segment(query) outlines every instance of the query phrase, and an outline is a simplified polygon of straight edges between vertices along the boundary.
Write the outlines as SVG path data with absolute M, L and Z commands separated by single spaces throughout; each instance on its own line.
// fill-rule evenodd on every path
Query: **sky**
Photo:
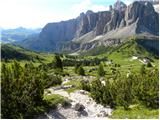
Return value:
M 108 10 L 108 6 L 114 4 L 116 0 L 0 0 L 0 27 L 5 29 L 21 27 L 30 28 L 36 28 L 43 27 L 48 23 L 53 22 L 57 22 L 75 18 L 82 12 L 86 12 L 87 10 L 91 10 L 95 12 L 100 11 Z M 124 2 L 128 5 L 129 4 L 134 0 L 121 0 Z

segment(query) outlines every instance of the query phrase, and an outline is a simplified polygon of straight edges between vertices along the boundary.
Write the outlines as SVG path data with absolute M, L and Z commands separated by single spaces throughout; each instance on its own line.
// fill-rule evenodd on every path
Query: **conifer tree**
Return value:
M 77 71 L 78 74 L 84 76 L 85 74 L 85 72 L 82 66 L 80 66 Z
M 53 60 L 52 64 L 55 69 L 58 69 L 63 70 L 63 67 L 61 58 L 57 55 L 55 55 Z
M 102 64 L 100 64 L 98 68 L 97 74 L 99 74 L 97 75 L 101 77 L 105 75 L 105 72 Z

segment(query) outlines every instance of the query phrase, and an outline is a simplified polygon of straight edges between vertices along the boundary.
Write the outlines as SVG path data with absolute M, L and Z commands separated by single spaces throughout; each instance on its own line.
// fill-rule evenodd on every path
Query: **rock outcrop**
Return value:
M 63 21 L 55 23 L 48 23 L 42 30 L 42 31 L 37 39 L 38 40 L 30 41 L 33 42 L 29 48 L 35 50 L 39 51 L 60 52 L 64 47 L 68 46 L 73 47 L 69 49 L 73 49 L 76 50 L 80 47 L 84 47 L 82 48 L 87 49 L 86 47 L 93 48 L 93 43 L 89 43 L 94 41 L 98 42 L 103 40 L 107 42 L 107 39 L 115 38 L 128 37 L 128 36 L 140 34 L 145 33 L 154 35 L 158 36 L 159 32 L 159 15 L 154 9 L 153 5 L 149 2 L 135 2 L 128 6 L 128 7 L 122 2 L 117 2 L 116 4 L 115 2 L 113 9 L 110 10 L 112 11 L 105 11 L 94 13 L 95 12 L 89 10 L 85 13 L 86 14 L 82 13 L 76 19 L 72 19 L 67 21 Z M 63 43 L 70 42 L 71 41 L 74 43 L 76 40 L 76 44 L 67 45 Z M 105 37 L 100 37 L 104 39 L 96 39 L 96 37 L 101 35 Z M 94 45 L 100 44 L 98 43 L 94 43 Z M 82 43 L 85 43 L 83 46 Z M 85 45 L 86 43 L 89 45 Z

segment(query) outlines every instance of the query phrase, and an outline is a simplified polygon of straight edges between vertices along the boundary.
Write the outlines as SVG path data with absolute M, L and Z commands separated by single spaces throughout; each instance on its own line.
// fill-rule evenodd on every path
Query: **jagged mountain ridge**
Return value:
M 86 14 L 82 13 L 81 12 L 80 16 L 75 19 L 72 19 L 67 21 L 63 21 L 55 23 L 48 23 L 42 30 L 38 38 L 30 41 L 31 42 L 29 46 L 27 46 L 27 48 L 38 51 L 42 51 L 57 52 L 61 51 L 62 48 L 66 50 L 71 49 L 75 50 L 86 49 L 90 49 L 98 45 L 105 44 L 106 42 L 106 46 L 121 42 L 121 39 L 124 38 L 135 35 L 145 34 L 145 36 L 151 35 L 154 36 L 158 36 L 159 32 L 159 15 L 154 9 L 153 5 L 149 2 L 141 3 L 143 2 L 135 2 L 122 10 L 120 10 L 114 9 L 110 11 L 104 11 L 96 13 L 89 11 L 88 10 Z M 66 47 L 64 43 L 66 43 L 67 42 L 72 43 Z M 24 43 L 20 44 L 24 47 L 26 47 Z

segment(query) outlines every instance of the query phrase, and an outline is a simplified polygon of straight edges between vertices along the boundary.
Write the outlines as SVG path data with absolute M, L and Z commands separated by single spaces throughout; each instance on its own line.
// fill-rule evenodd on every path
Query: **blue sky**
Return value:
M 5 28 L 15 28 L 21 26 L 28 28 L 33 28 L 42 27 L 46 24 L 50 22 L 58 22 L 64 20 L 66 20 L 77 17 L 81 12 L 85 12 L 90 9 L 91 10 L 93 10 L 95 12 L 99 11 L 108 10 L 108 6 L 114 3 L 117 0 L 0 0 L 0 27 Z M 128 4 L 133 0 L 121 0 L 123 1 L 127 4 Z

